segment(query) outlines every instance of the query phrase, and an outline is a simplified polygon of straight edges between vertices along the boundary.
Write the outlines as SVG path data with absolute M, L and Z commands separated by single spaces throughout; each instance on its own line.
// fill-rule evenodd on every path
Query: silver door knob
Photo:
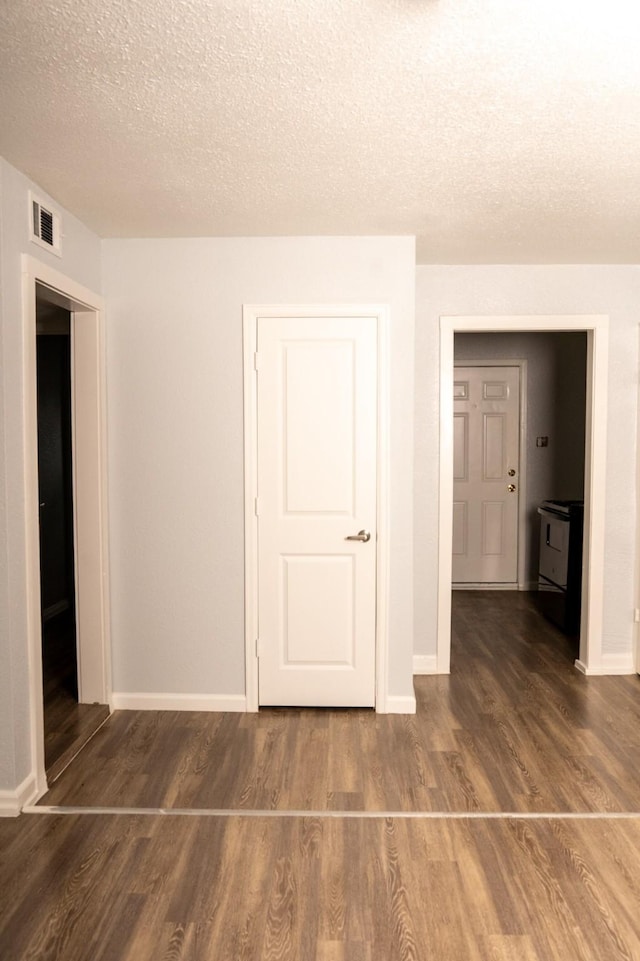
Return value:
M 516 490 L 516 486 L 513 484 L 509 484 L 507 488 L 507 489 L 509 492 L 513 492 Z
M 370 532 L 364 529 L 353 535 L 348 535 L 344 540 L 355 541 L 369 542 L 371 536 Z

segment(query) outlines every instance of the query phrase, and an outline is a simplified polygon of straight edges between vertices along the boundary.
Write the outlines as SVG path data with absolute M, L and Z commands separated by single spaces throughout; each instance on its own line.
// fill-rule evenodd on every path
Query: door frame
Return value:
M 608 392 L 608 354 L 609 320 L 608 315 L 508 315 L 504 316 L 440 316 L 440 468 L 438 609 L 437 632 L 437 673 L 450 673 L 451 633 L 452 513 L 453 509 L 453 398 L 454 334 L 458 332 L 554 332 L 581 331 L 587 333 L 587 390 L 586 394 L 584 516 L 581 632 L 579 657 L 575 663 L 577 668 L 587 674 L 602 672 L 602 649 L 606 452 Z
M 495 589 L 506 590 L 527 590 L 526 575 L 526 454 L 527 428 L 527 359 L 494 359 L 466 361 L 456 364 L 454 358 L 454 372 L 456 367 L 519 367 L 518 446 L 518 511 L 517 534 L 517 581 L 496 585 Z M 487 586 L 480 584 L 464 585 L 464 589 L 494 589 L 490 582 Z
M 112 692 L 111 671 L 108 545 L 105 372 L 104 367 L 104 304 L 101 297 L 31 256 L 22 254 L 22 319 L 23 323 L 25 404 L 24 431 L 26 507 L 25 528 L 27 590 L 27 632 L 29 675 L 29 707 L 31 742 L 31 767 L 35 782 L 35 799 L 47 790 L 44 750 L 42 640 L 40 600 L 36 332 L 36 286 L 46 287 L 50 301 L 68 310 L 71 315 L 72 465 L 75 571 L 74 583 L 76 607 L 79 702 L 107 703 L 111 709 Z
M 314 318 L 367 317 L 375 321 L 377 329 L 378 372 L 377 427 L 377 530 L 376 555 L 376 652 L 375 709 L 379 714 L 388 712 L 388 636 L 389 536 L 389 354 L 388 306 L 380 304 L 250 305 L 243 305 L 244 403 L 245 592 L 245 676 L 246 710 L 252 712 L 259 710 L 257 639 L 259 635 L 258 611 L 257 422 L 257 323 L 260 318 Z

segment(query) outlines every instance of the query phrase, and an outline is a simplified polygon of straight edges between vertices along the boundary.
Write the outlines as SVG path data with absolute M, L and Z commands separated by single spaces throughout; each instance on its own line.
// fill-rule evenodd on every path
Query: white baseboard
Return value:
M 393 714 L 416 714 L 416 701 L 415 696 L 387 696 L 386 701 L 386 713 Z
M 38 792 L 36 774 L 30 773 L 16 789 L 12 791 L 6 790 L 0 790 L 0 817 L 17 817 L 25 805 L 33 803 L 37 798 Z
M 161 693 L 143 693 L 113 692 L 112 701 L 114 710 L 147 710 L 225 712 L 246 712 L 246 695 L 216 695 Z
M 626 654 L 602 654 L 598 665 L 588 667 L 579 659 L 575 661 L 576 668 L 582 673 L 588 676 L 605 676 L 632 675 L 636 673 L 636 669 L 633 654 L 630 652 Z
M 479 582 L 469 583 L 452 583 L 451 587 L 453 591 L 463 590 L 468 591 L 516 591 L 520 589 L 518 583 L 483 583 Z
M 437 656 L 435 655 L 413 655 L 413 675 L 430 675 L 438 673 L 437 666 Z
M 495 591 L 522 591 L 526 592 L 537 591 L 538 587 L 538 580 L 534 581 L 529 581 L 514 583 L 452 583 L 452 590 Z

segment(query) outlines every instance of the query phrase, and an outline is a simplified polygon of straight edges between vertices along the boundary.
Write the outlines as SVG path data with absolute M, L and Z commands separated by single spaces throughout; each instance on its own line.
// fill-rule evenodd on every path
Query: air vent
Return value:
M 60 256 L 61 252 L 60 245 L 60 218 L 50 207 L 31 194 L 29 198 L 30 206 L 30 235 L 32 242 Z

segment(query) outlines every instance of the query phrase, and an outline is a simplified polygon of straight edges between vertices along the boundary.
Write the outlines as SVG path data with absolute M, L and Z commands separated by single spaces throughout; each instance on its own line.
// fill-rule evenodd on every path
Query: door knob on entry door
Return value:
M 370 540 L 371 536 L 370 532 L 364 529 L 353 535 L 349 535 L 344 539 L 352 541 L 358 541 L 367 542 Z
M 515 476 L 516 472 L 515 469 L 509 469 L 508 471 L 508 475 L 511 477 Z
M 516 488 L 517 487 L 513 484 L 509 484 L 507 488 L 508 491 L 511 492 L 515 492 Z

